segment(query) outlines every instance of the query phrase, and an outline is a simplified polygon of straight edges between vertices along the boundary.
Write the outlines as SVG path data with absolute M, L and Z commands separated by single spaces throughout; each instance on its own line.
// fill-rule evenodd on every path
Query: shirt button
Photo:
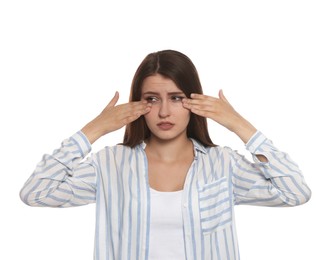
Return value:
M 186 204 L 185 202 L 183 205 L 184 208 L 187 208 L 188 206 L 187 202 Z

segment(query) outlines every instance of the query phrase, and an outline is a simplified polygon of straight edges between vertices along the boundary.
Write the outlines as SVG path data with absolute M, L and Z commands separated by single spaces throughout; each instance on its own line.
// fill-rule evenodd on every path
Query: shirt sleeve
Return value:
M 96 168 L 91 157 L 84 159 L 91 150 L 91 145 L 85 135 L 80 131 L 71 137 L 63 141 L 61 147 L 54 151 L 52 155 L 45 154 L 38 164 L 34 172 L 21 189 L 20 196 L 23 202 L 30 206 L 61 207 L 79 206 L 95 202 L 96 186 Z
M 264 206 L 296 206 L 307 202 L 311 196 L 310 188 L 308 187 L 298 166 L 289 156 L 288 154 L 280 151 L 275 147 L 271 141 L 264 136 L 261 132 L 257 131 L 246 145 L 247 150 L 252 154 L 254 163 L 250 162 L 243 156 L 234 151 L 231 151 L 232 163 L 232 178 L 235 200 L 235 204 L 246 204 Z M 260 162 L 256 155 L 263 155 L 267 158 L 268 162 Z

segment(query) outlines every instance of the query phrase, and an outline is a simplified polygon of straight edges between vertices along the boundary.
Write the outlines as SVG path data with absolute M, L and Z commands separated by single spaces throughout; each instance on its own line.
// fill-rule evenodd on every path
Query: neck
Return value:
M 193 154 L 193 145 L 191 140 L 186 137 L 173 140 L 166 140 L 168 141 L 158 139 L 153 137 L 150 137 L 146 142 L 147 145 L 145 150 L 148 153 L 159 160 L 170 162 L 178 160 L 189 153 Z

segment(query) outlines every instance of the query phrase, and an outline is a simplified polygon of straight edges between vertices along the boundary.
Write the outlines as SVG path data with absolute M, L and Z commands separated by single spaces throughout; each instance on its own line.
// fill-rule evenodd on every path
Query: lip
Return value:
M 166 122 L 161 122 L 156 125 L 162 130 L 170 130 L 174 125 L 173 123 L 165 121 Z

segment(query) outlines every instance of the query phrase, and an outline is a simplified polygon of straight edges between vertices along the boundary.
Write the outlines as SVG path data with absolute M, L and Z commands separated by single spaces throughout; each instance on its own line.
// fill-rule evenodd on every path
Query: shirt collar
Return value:
M 196 140 L 192 138 L 189 138 L 192 140 L 194 147 L 195 156 L 196 158 L 197 154 L 198 151 L 203 153 L 204 154 L 208 153 L 207 152 L 206 148 L 199 142 Z

